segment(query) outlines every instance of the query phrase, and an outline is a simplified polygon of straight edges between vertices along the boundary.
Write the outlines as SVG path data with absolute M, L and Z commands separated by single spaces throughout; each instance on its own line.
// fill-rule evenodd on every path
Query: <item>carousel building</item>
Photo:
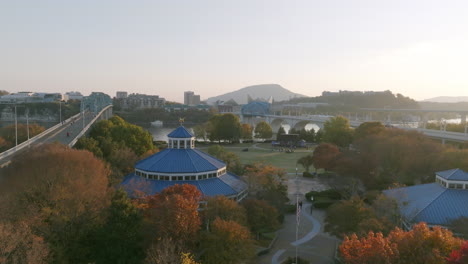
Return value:
M 204 197 L 209 197 L 221 195 L 240 202 L 247 194 L 247 184 L 241 180 L 238 176 L 227 171 L 225 163 L 195 148 L 195 138 L 182 124 L 168 135 L 168 148 L 136 163 L 134 172 L 126 176 L 121 186 L 134 198 L 138 193 L 148 195 L 152 195 L 159 192 L 168 187 L 178 184 L 191 184 L 197 187 Z

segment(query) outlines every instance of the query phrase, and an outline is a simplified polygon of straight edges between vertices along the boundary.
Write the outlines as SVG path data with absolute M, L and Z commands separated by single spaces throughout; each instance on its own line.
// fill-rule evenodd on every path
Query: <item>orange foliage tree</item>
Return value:
M 229 264 L 244 263 L 244 261 L 254 256 L 254 251 L 253 242 L 249 230 L 245 227 L 233 221 L 227 221 L 217 218 L 212 225 L 211 232 L 206 234 L 202 241 L 202 245 L 205 251 L 202 257 L 203 261 L 202 262 L 206 264 L 216 264 L 220 263 Z
M 41 146 L 16 157 L 7 168 L 2 169 L 2 183 L 0 187 L 0 197 L 8 201 L 0 213 L 3 220 L 12 222 L 25 221 L 37 235 L 44 238 L 51 246 L 55 262 L 76 262 L 83 255 L 77 243 L 99 219 L 101 212 L 109 203 L 108 188 L 108 180 L 109 170 L 105 164 L 88 151 L 75 150 L 59 144 L 51 144 Z
M 318 146 L 314 150 L 312 158 L 314 167 L 317 169 L 323 168 L 322 169 L 328 170 L 332 169 L 335 165 L 336 158 L 337 158 L 340 153 L 340 152 L 337 146 L 329 143 L 323 143 Z
M 339 247 L 340 253 L 345 262 L 349 264 L 400 263 L 425 264 L 441 264 L 446 263 L 446 259 L 452 250 L 458 248 L 461 244 L 462 240 L 453 236 L 451 232 L 440 227 L 429 228 L 425 223 L 419 223 L 413 227 L 411 231 L 404 231 L 399 228 L 394 229 L 386 238 L 380 233 L 375 233 L 371 232 L 366 236 L 359 238 L 356 235 L 346 236 L 343 242 Z
M 163 191 L 152 196 L 147 197 L 145 202 L 147 207 L 147 215 L 148 219 L 154 226 L 158 233 L 158 237 L 167 238 L 171 238 L 178 241 L 185 242 L 191 242 L 201 228 L 201 222 L 198 210 L 199 202 L 201 198 L 201 193 L 194 185 L 186 184 L 180 185 L 176 184 L 163 190 Z

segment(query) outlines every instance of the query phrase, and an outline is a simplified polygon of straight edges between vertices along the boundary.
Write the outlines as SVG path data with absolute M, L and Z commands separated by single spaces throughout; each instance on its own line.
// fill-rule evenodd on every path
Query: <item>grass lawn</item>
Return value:
M 222 145 L 226 150 L 234 153 L 239 156 L 240 159 L 243 164 L 251 164 L 257 162 L 262 162 L 266 164 L 270 164 L 276 167 L 282 168 L 286 170 L 286 172 L 291 173 L 295 173 L 296 164 L 297 160 L 302 157 L 312 153 L 313 150 L 300 149 L 296 149 L 294 153 L 289 153 L 274 151 L 270 143 L 259 143 L 255 144 L 251 143 L 245 143 L 241 144 Z M 304 168 L 300 165 L 298 165 L 298 171 L 303 173 Z M 204 146 L 200 146 L 200 150 L 206 150 Z M 241 151 L 246 148 L 250 149 L 247 152 Z

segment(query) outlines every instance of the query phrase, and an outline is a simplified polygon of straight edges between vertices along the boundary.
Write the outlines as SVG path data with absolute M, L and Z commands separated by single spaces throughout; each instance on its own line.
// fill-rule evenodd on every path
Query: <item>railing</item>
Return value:
M 60 123 L 56 125 L 51 127 L 48 129 L 24 142 L 1 153 L 0 154 L 0 159 L 2 159 L 8 157 L 28 146 L 32 143 L 33 143 L 39 139 L 47 135 L 58 128 L 64 125 L 69 123 L 72 120 L 79 117 L 80 113 L 77 114 L 64 121 L 64 124 Z
M 109 105 L 105 107 L 88 123 L 88 124 L 73 140 L 69 143 L 69 147 L 73 147 L 76 143 L 80 137 L 82 137 L 86 132 L 94 123 L 103 113 L 113 106 L 114 105 Z

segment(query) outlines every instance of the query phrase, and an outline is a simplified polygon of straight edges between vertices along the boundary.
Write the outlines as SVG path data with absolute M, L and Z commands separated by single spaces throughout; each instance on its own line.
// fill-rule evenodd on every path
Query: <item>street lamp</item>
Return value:
M 18 131 L 17 126 L 17 106 L 15 103 L 15 148 L 17 147 L 18 143 L 18 134 L 17 131 L 18 133 L 17 129 Z

